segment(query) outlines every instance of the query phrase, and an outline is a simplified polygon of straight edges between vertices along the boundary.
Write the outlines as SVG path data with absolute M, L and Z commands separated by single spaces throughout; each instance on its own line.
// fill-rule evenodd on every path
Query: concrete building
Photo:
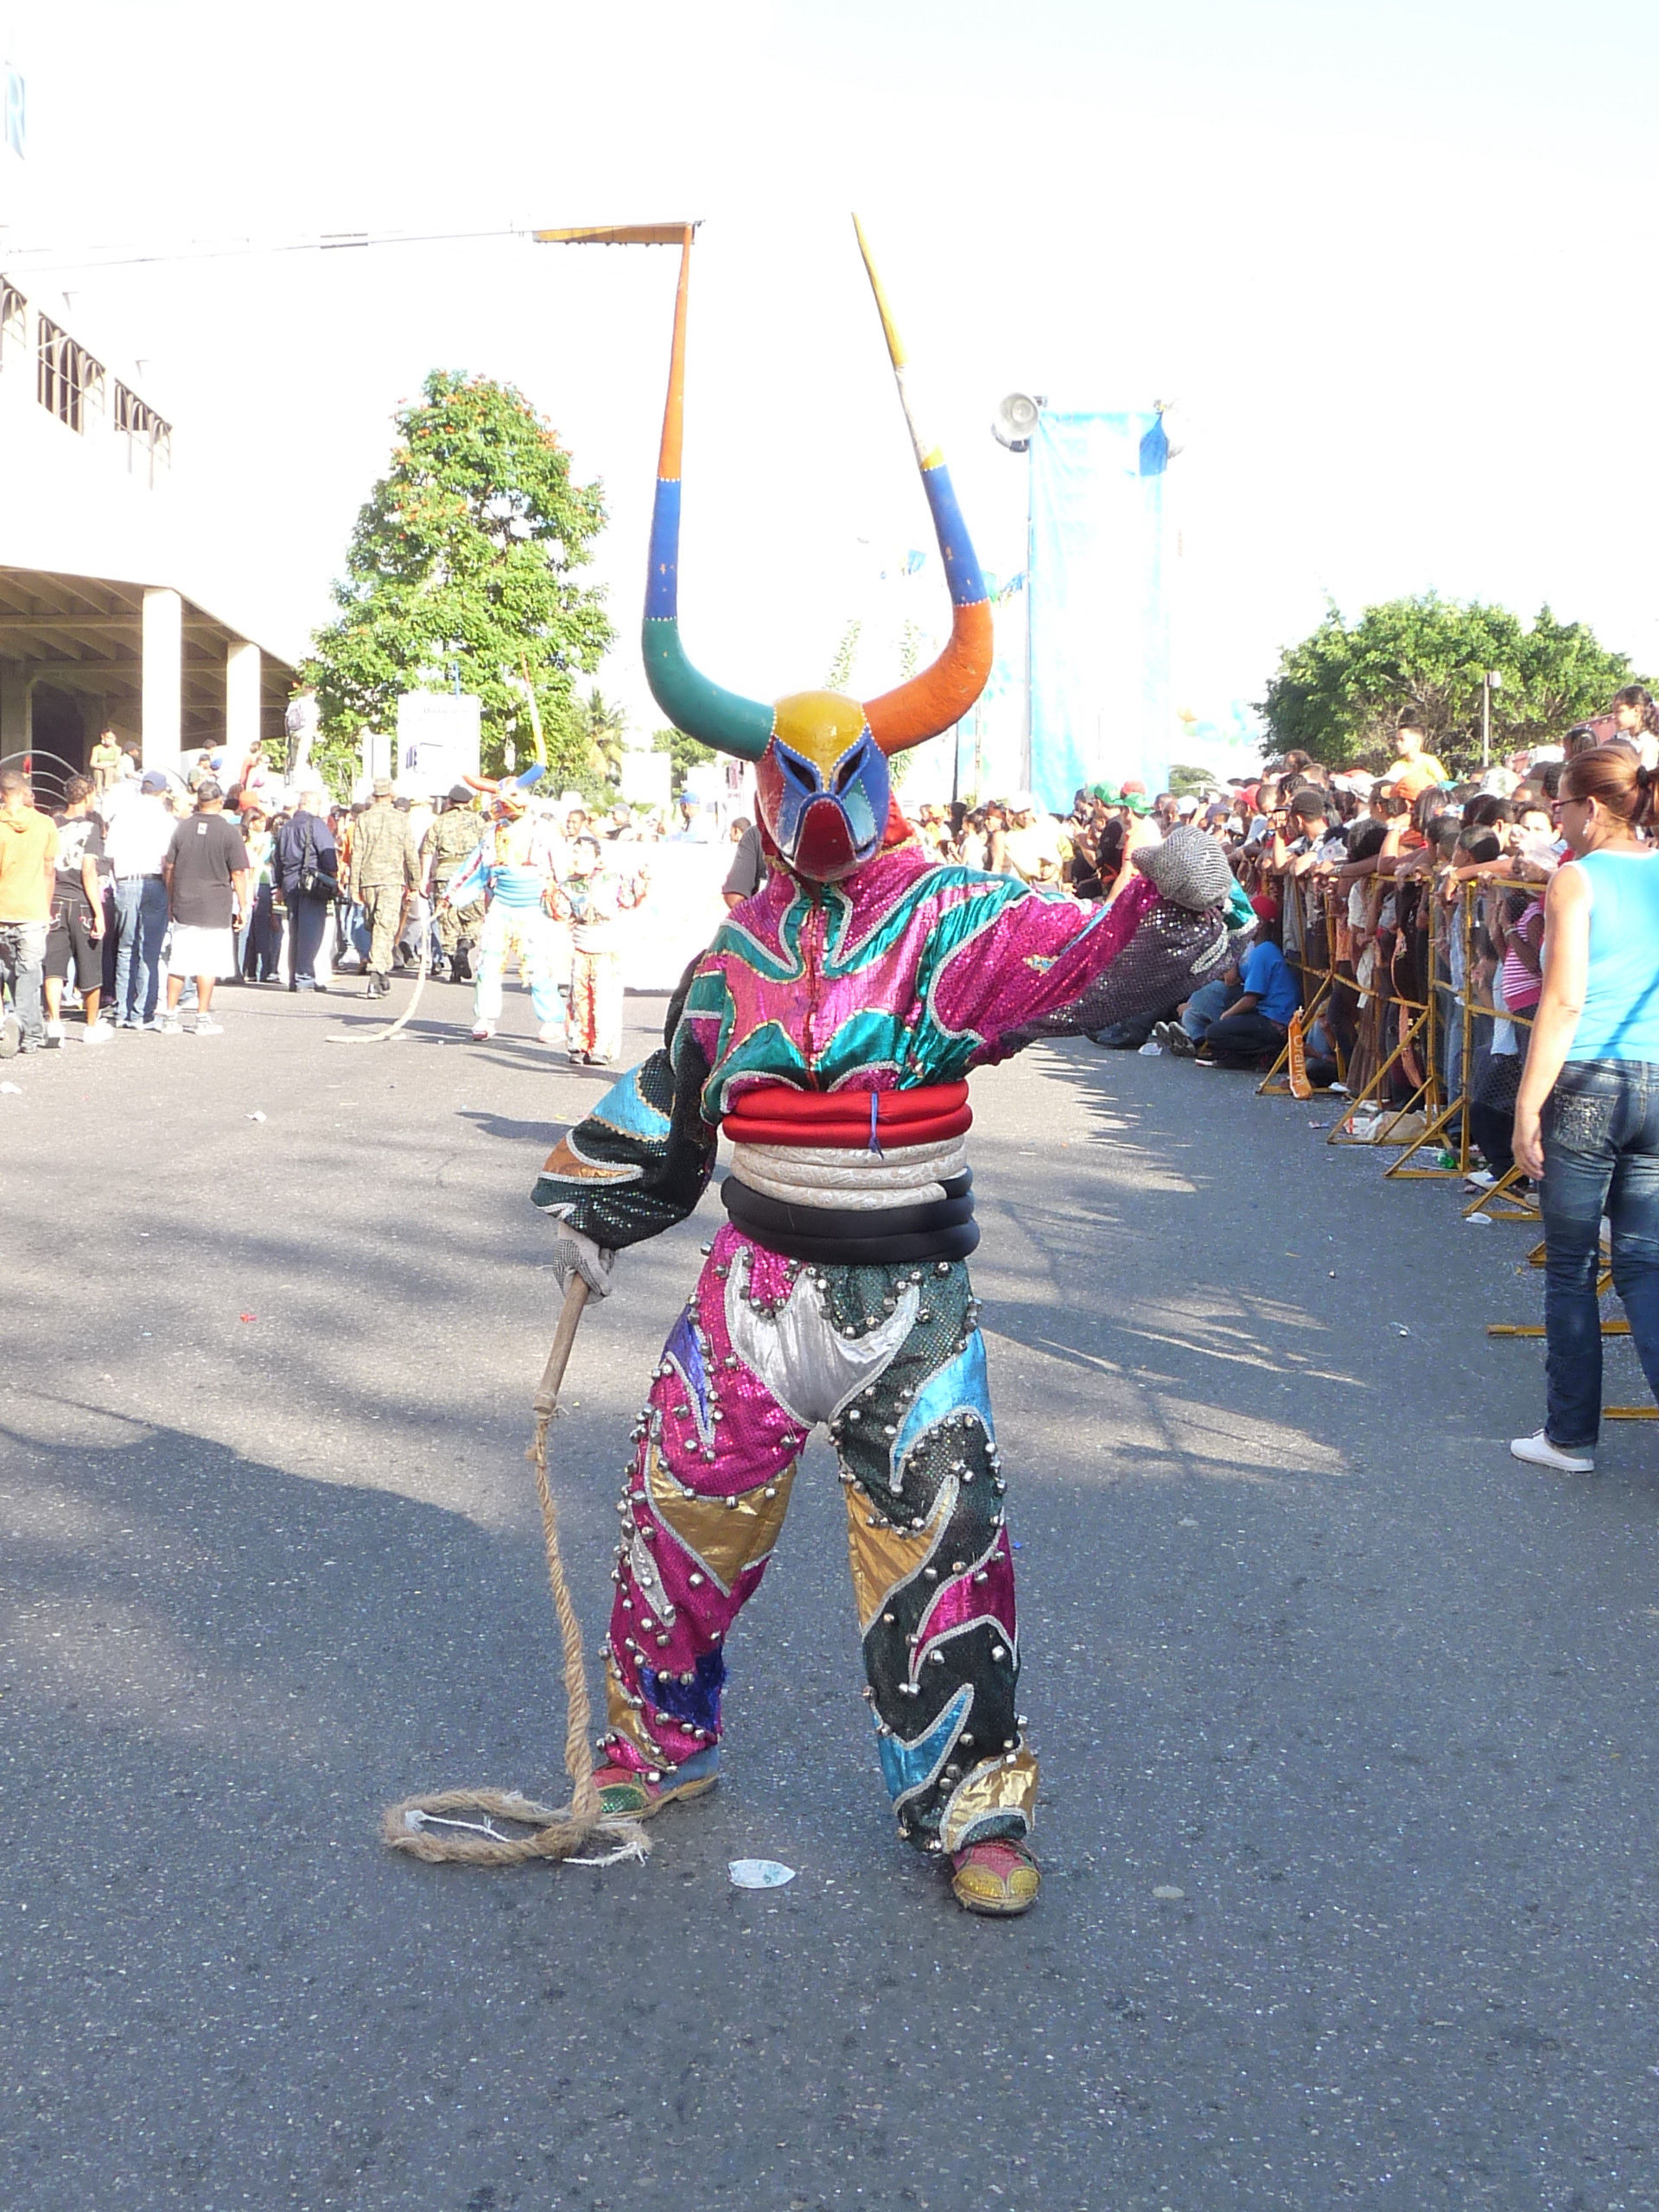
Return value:
M 104 727 L 139 745 L 143 766 L 170 767 L 203 746 L 241 751 L 264 735 L 280 760 L 283 716 L 304 640 L 275 635 L 233 566 L 217 554 L 245 524 L 206 466 L 191 468 L 187 439 L 118 346 L 118 334 L 92 327 L 62 295 L 29 275 L 30 256 L 7 245 L 41 233 L 41 191 L 31 191 L 29 147 L 29 79 L 0 24 L 0 760 L 35 751 L 79 766 Z

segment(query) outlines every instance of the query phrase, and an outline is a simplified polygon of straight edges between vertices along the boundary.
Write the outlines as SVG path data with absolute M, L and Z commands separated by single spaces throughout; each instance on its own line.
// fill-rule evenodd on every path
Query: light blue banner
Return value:
M 1069 813 L 1077 786 L 1139 777 L 1153 796 L 1164 787 L 1171 755 L 1169 635 L 1164 536 L 1164 486 L 1169 445 L 1156 412 L 1071 412 L 1043 410 L 1032 444 L 1032 557 L 1028 601 L 1032 629 L 1032 791 L 1043 808 Z

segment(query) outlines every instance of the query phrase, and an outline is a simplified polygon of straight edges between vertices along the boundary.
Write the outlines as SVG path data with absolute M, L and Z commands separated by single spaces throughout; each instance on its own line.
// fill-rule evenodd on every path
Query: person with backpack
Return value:
M 327 982 L 318 976 L 318 963 L 328 938 L 333 902 L 339 893 L 337 845 L 326 811 L 326 795 L 318 789 L 302 791 L 296 810 L 276 832 L 273 867 L 289 918 L 290 991 L 327 990 Z

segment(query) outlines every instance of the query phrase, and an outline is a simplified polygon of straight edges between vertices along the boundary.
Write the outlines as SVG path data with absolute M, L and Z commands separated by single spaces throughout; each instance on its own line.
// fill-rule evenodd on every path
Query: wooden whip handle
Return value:
M 536 1409 L 539 1414 L 544 1410 L 550 1416 L 556 1408 L 559 1394 L 583 1310 L 591 1294 L 589 1285 L 580 1274 L 572 1274 L 536 1397 Z

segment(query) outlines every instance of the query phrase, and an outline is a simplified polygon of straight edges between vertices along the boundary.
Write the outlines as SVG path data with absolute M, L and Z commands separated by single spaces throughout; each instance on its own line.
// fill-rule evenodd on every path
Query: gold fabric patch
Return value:
M 975 1770 L 958 1785 L 945 1806 L 940 1826 L 941 1847 L 947 1855 L 962 1848 L 973 1826 L 990 1815 L 1019 1814 L 1028 1829 L 1033 1822 L 1038 1777 L 1037 1761 L 1022 1742 L 1016 1752 Z
M 575 1151 L 567 1139 L 561 1139 L 544 1163 L 543 1173 L 561 1179 L 596 1182 L 607 1184 L 624 1183 L 639 1179 L 639 1168 L 634 1165 L 603 1164 L 589 1160 Z
M 927 1525 L 920 1531 L 887 1526 L 868 1527 L 871 1510 L 866 1493 L 855 1484 L 846 1486 L 849 1559 L 861 1633 L 866 1634 L 893 1591 L 919 1571 L 938 1542 L 955 1509 L 958 1489 L 953 1477 L 942 1484 Z
M 743 1571 L 765 1559 L 775 1545 L 786 1515 L 797 1463 L 791 1462 L 767 1481 L 729 1503 L 721 1498 L 686 1496 L 664 1465 L 653 1444 L 647 1454 L 647 1485 L 655 1515 L 727 1596 Z
M 607 1724 L 611 1732 L 632 1745 L 645 1758 L 649 1766 L 661 1765 L 662 1751 L 647 1732 L 642 1713 L 628 1701 L 612 1654 L 606 1653 L 606 1686 Z

